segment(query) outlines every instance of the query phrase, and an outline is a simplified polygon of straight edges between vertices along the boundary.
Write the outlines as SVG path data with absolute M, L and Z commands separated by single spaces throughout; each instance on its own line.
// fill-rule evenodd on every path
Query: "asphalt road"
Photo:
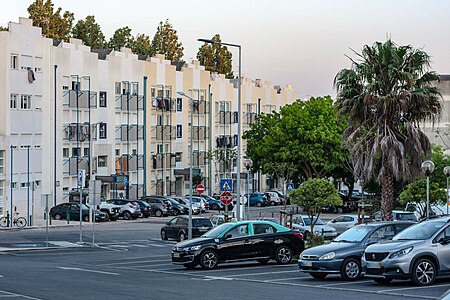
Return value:
M 78 226 L 50 228 L 49 241 L 58 247 L 42 250 L 33 249 L 33 245 L 40 245 L 45 239 L 45 229 L 23 230 L 0 230 L 0 246 L 17 246 L 15 251 L 0 252 L 0 298 L 29 299 L 277 299 L 406 299 L 439 299 L 450 287 L 450 280 L 446 279 L 438 280 L 432 287 L 417 287 L 406 281 L 396 281 L 386 285 L 380 285 L 367 278 L 356 282 L 345 282 L 335 275 L 323 280 L 316 280 L 300 272 L 295 263 L 285 266 L 280 266 L 273 263 L 264 266 L 254 262 L 221 265 L 217 269 L 206 271 L 201 269 L 189 270 L 171 263 L 170 258 L 170 251 L 176 241 L 161 241 L 159 237 L 159 229 L 169 218 L 159 219 L 151 218 L 134 221 L 122 221 L 99 224 L 96 228 L 96 247 L 88 244 L 80 246 L 75 243 L 79 240 L 79 230 Z M 92 242 L 92 226 L 85 226 L 83 236 L 84 242 Z M 19 250 L 25 246 L 28 250 Z

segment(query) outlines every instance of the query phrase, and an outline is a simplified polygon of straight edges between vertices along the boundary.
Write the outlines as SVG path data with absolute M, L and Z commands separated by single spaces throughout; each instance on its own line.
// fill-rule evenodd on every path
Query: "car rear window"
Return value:
M 210 220 L 208 219 L 193 219 L 192 223 L 194 227 L 212 227 L 212 224 Z

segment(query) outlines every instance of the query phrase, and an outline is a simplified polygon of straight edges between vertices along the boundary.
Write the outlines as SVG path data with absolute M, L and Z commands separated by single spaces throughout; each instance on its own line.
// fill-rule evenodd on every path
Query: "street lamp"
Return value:
M 450 170 L 450 166 L 446 166 L 444 169 L 444 173 L 446 176 L 447 199 L 446 212 L 447 216 L 449 213 L 449 182 Z
M 190 125 L 191 129 L 190 136 L 190 162 L 189 183 L 189 213 L 188 234 L 188 239 L 192 239 L 192 201 L 193 179 L 193 125 L 194 103 L 194 99 L 187 95 L 183 92 L 178 92 L 176 93 L 189 99 L 191 100 L 191 110 Z
M 247 194 L 248 211 L 247 215 L 247 219 L 250 220 L 250 201 L 249 184 L 249 172 L 252 167 L 253 163 L 251 159 L 250 158 L 246 158 L 244 161 L 244 166 L 246 167 L 247 173 L 247 190 L 246 194 Z
M 238 126 L 237 139 L 238 137 L 237 144 L 237 180 L 236 178 L 237 186 L 236 192 L 237 194 L 237 198 L 240 199 L 240 169 L 241 165 L 240 166 L 241 148 L 241 121 L 240 123 L 241 115 L 241 45 L 214 41 L 210 39 L 198 39 L 198 41 L 210 44 L 215 44 L 229 46 L 238 48 L 239 52 L 238 67 L 238 77 L 239 81 L 238 86 L 238 111 L 237 122 Z M 240 200 L 237 203 L 236 210 L 238 222 L 240 219 Z
M 429 217 L 429 212 L 430 208 L 429 199 L 429 178 L 430 174 L 434 171 L 435 167 L 435 164 L 430 160 L 425 160 L 421 165 L 422 170 L 426 176 L 427 177 L 426 186 L 426 214 L 427 220 Z

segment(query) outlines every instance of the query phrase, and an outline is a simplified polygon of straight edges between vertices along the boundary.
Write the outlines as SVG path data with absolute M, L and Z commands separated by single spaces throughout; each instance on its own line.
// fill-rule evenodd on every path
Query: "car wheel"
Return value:
M 382 284 L 386 284 L 391 282 L 393 280 L 390 278 L 373 278 L 373 280 L 377 283 Z
M 176 216 L 178 216 L 180 214 L 178 210 L 176 209 L 173 210 L 173 215 Z
M 178 239 L 179 242 L 186 240 L 186 235 L 183 231 L 181 232 L 180 233 Z
M 262 203 L 261 202 L 257 202 L 256 205 L 257 207 L 261 207 L 262 205 Z
M 275 201 L 271 201 L 270 204 L 270 206 L 275 206 L 276 205 Z
M 436 276 L 436 269 L 433 263 L 429 259 L 423 258 L 422 259 L 418 259 L 414 264 L 412 271 L 411 278 L 414 284 L 422 286 L 430 285 L 434 283 Z
M 165 231 L 163 230 L 161 230 L 161 239 L 163 240 L 167 240 L 168 238 Z
M 110 220 L 110 214 L 106 212 L 103 213 L 105 213 L 105 217 L 104 221 L 106 222 Z
M 162 217 L 163 215 L 162 211 L 158 209 L 158 210 L 155 211 L 155 216 L 158 217 Z
M 258 259 L 257 262 L 261 264 L 266 264 L 271 260 L 267 258 L 265 259 Z
M 132 219 L 131 218 L 131 213 L 128 211 L 124 211 L 122 217 L 123 215 L 123 219 L 128 220 Z
M 211 209 L 214 210 L 219 210 L 219 205 L 217 203 L 213 203 L 215 204 L 212 204 Z
M 191 263 L 186 263 L 188 264 L 183 264 L 184 267 L 188 269 L 196 269 L 194 268 L 198 265 L 197 264 Z
M 341 266 L 341 277 L 345 280 L 354 280 L 358 279 L 361 275 L 361 264 L 357 259 L 351 258 L 347 258 L 349 259 L 345 259 Z
M 110 217 L 110 221 L 117 221 L 118 217 L 117 219 L 117 216 L 113 216 L 115 217 Z
M 217 253 L 211 250 L 207 250 L 203 252 L 200 257 L 200 264 L 203 269 L 213 269 L 217 266 L 218 262 L 218 257 Z
M 280 246 L 275 252 L 275 260 L 276 260 L 278 264 L 289 264 L 292 260 L 292 253 L 291 249 L 287 246 Z
M 321 280 L 325 279 L 328 274 L 318 273 L 308 273 L 315 279 Z
M 58 213 L 54 215 L 54 219 L 57 220 L 62 220 L 62 216 Z

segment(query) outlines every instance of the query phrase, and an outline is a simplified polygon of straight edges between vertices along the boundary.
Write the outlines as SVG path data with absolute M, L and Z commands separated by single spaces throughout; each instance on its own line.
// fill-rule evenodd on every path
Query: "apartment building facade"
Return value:
M 237 167 L 232 155 L 239 146 L 243 156 L 245 152 L 244 140 L 239 143 L 237 129 L 239 116 L 243 133 L 255 121 L 258 113 L 273 111 L 296 100 L 296 94 L 289 85 L 282 87 L 260 80 L 242 78 L 242 105 L 238 116 L 238 80 L 229 80 L 220 74 L 211 74 L 195 60 L 188 63 L 172 63 L 160 55 L 153 57 L 139 56 L 124 48 L 121 52 L 108 49 L 91 49 L 74 38 L 68 43 L 42 37 L 41 28 L 33 27 L 30 19 L 20 18 L 18 23 L 10 23 L 8 30 L 0 32 L 0 89 L 2 93 L 0 100 L 0 203 L 1 214 L 16 208 L 20 215 L 42 217 L 45 203 L 42 195 L 50 195 L 50 206 L 70 200 L 72 195 L 78 192 L 78 174 L 84 169 L 87 182 L 94 179 L 101 181 L 101 193 L 104 198 L 120 197 L 134 199 L 144 195 L 186 195 L 189 191 L 189 164 L 192 145 L 194 175 L 205 184 L 207 193 L 219 192 L 219 178 L 235 178 L 238 171 L 246 178 L 244 165 Z M 250 177 L 253 190 L 265 190 L 265 178 L 257 175 Z M 245 191 L 245 180 L 241 181 L 241 191 Z

